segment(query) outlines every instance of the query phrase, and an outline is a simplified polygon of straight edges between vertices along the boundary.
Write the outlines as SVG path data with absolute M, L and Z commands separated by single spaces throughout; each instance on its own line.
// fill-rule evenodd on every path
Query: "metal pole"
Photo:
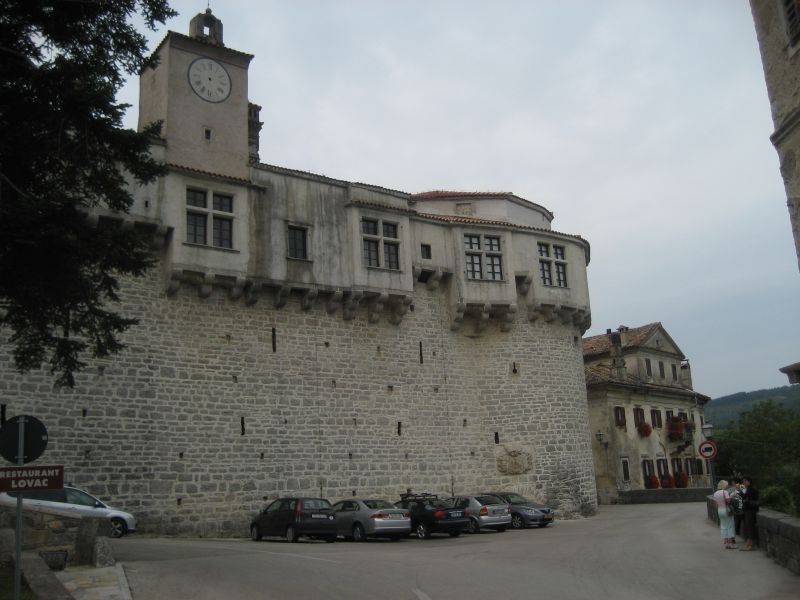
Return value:
M 22 509 L 23 501 L 22 494 L 19 490 L 17 493 L 17 514 L 15 544 L 16 542 L 15 555 L 14 592 L 14 600 L 20 600 L 21 596 L 21 564 L 22 544 L 23 528 Z M 18 440 L 18 450 L 17 463 L 20 467 L 24 465 L 24 436 L 26 420 L 24 416 L 20 416 L 18 422 L 19 427 Z

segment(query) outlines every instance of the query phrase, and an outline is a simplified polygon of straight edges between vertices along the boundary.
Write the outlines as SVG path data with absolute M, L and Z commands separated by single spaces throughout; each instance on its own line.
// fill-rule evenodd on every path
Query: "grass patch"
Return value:
M 14 596 L 14 570 L 13 566 L 0 567 L 0 600 L 13 600 Z M 26 584 L 23 576 L 21 583 L 21 600 L 37 600 L 37 598 Z

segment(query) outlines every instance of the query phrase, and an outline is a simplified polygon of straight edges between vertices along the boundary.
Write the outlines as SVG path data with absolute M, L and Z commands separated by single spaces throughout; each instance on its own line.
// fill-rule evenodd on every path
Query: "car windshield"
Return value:
M 302 499 L 302 509 L 322 509 L 331 508 L 330 504 L 327 500 L 323 499 Z
M 531 504 L 531 501 L 524 497 L 520 495 L 516 494 L 508 494 L 508 499 L 509 503 L 517 505 L 522 504 Z
M 485 495 L 481 496 L 476 496 L 475 498 L 479 504 L 483 505 L 500 504 L 505 504 L 507 503 L 497 496 L 489 495 Z
M 395 506 L 389 502 L 384 500 L 365 500 L 364 503 L 368 508 L 373 509 L 395 508 Z
M 434 499 L 428 500 L 425 504 L 426 508 L 452 508 L 451 504 L 443 500 Z

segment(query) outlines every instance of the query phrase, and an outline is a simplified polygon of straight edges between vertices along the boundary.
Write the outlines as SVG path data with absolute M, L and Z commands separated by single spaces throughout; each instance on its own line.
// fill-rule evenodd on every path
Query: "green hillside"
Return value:
M 800 412 L 800 384 L 750 392 L 742 392 L 714 399 L 705 406 L 705 420 L 718 428 L 723 429 L 736 423 L 740 414 L 751 409 L 756 404 L 761 401 L 772 400 L 789 408 Z

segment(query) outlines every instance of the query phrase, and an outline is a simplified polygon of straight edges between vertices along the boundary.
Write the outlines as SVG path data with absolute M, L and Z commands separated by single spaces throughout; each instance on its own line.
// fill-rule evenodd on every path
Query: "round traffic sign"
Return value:
M 23 447 L 23 464 L 34 461 L 40 457 L 46 448 L 48 439 L 47 429 L 41 421 L 34 417 L 23 415 L 13 417 L 7 420 L 0 429 L 0 455 L 13 464 L 19 464 L 19 422 L 24 418 Z
M 699 444 L 698 449 L 700 456 L 706 459 L 711 459 L 715 457 L 717 453 L 717 446 L 713 441 L 709 440 L 705 440 Z

